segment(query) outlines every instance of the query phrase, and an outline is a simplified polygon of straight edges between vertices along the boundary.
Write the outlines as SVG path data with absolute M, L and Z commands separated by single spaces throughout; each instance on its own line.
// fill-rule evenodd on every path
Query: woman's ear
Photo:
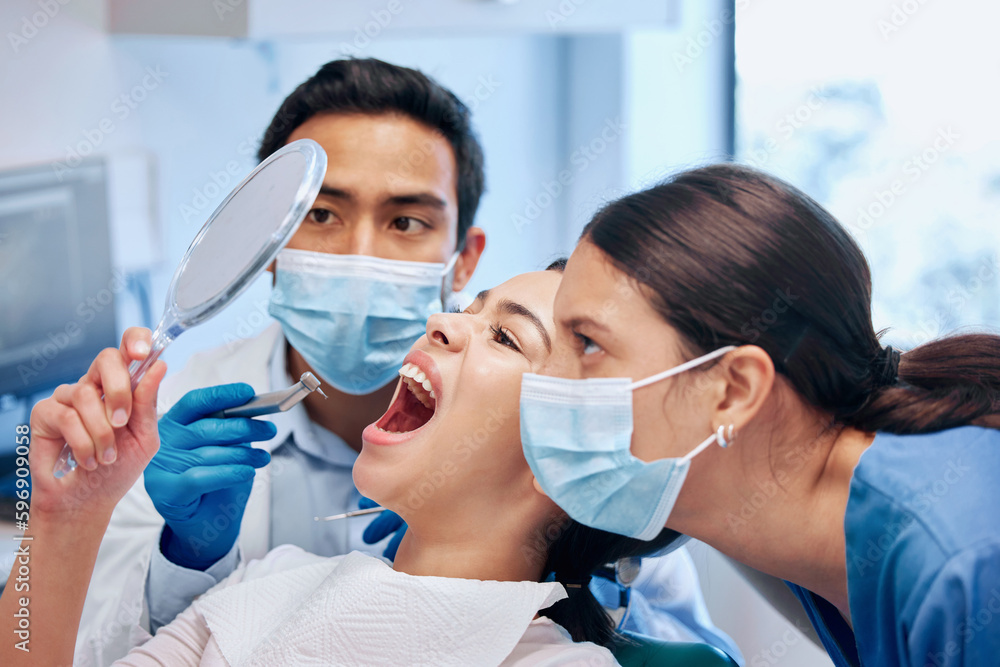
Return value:
M 773 362 L 767 352 L 755 345 L 743 345 L 727 354 L 724 378 L 726 382 L 724 393 L 716 408 L 717 413 L 715 423 L 745 425 L 753 419 L 765 403 L 772 390 L 776 373 Z
M 537 479 L 532 475 L 532 483 L 534 488 L 539 494 L 543 496 L 548 497 L 540 485 Z

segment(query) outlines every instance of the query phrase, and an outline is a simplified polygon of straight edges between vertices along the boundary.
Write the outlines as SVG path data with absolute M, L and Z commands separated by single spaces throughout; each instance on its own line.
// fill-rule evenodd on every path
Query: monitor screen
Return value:
M 92 360 L 103 347 L 116 346 L 115 296 L 125 288 L 124 277 L 112 271 L 108 220 L 105 161 L 91 158 L 70 169 L 55 170 L 49 165 L 0 172 L 0 394 L 27 396 L 51 389 L 62 382 L 73 382 L 86 372 Z

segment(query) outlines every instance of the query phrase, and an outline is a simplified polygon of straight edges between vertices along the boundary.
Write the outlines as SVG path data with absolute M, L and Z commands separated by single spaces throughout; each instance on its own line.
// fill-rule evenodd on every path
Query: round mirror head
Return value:
M 274 259 L 298 228 L 315 200 L 325 176 L 327 160 L 324 150 L 313 140 L 303 139 L 288 144 L 267 158 L 237 186 L 212 214 L 189 247 L 176 271 L 167 296 L 167 309 L 185 330 L 209 318 L 242 293 Z

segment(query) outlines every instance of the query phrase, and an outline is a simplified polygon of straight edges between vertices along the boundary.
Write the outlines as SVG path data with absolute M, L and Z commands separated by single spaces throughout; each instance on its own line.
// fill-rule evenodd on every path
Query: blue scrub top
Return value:
M 929 434 L 904 436 L 878 433 L 854 470 L 845 519 L 848 594 L 854 632 L 829 602 L 794 584 L 788 584 L 804 606 L 834 663 L 839 667 L 862 665 L 926 667 L 1000 665 L 1000 430 L 964 427 Z

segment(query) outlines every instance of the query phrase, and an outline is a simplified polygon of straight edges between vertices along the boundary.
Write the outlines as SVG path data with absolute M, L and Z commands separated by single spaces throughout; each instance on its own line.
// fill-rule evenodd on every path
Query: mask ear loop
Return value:
M 692 451 L 680 459 L 684 461 L 689 461 L 695 456 L 703 451 L 710 446 L 713 442 L 718 443 L 720 447 L 727 448 L 733 444 L 735 433 L 735 426 L 731 423 L 727 429 L 721 424 L 719 429 L 700 444 Z M 728 439 L 724 432 L 728 431 Z
M 720 357 L 736 348 L 736 346 L 730 345 L 718 349 L 712 352 L 684 363 L 671 369 L 632 383 L 628 386 L 630 390 L 641 388 L 696 367 L 710 360 Z
M 440 296 L 442 309 L 446 308 L 448 301 L 453 290 L 454 277 L 453 270 L 461 253 L 461 250 L 456 250 L 444 267 L 442 273 L 442 283 Z
M 729 345 L 684 363 L 676 367 L 636 382 L 630 383 L 629 391 L 649 385 L 671 376 L 684 372 L 713 359 L 720 357 L 733 350 L 737 349 L 737 346 Z M 679 460 L 684 461 L 689 461 L 695 456 L 703 451 L 713 443 L 717 442 L 724 447 L 728 446 L 722 435 L 722 426 L 720 431 L 711 435 L 688 454 Z
M 718 442 L 718 433 L 713 433 L 693 450 L 685 456 L 681 457 L 681 461 L 690 461 L 695 456 L 703 451 L 714 443 Z M 720 441 L 719 445 L 725 446 Z

